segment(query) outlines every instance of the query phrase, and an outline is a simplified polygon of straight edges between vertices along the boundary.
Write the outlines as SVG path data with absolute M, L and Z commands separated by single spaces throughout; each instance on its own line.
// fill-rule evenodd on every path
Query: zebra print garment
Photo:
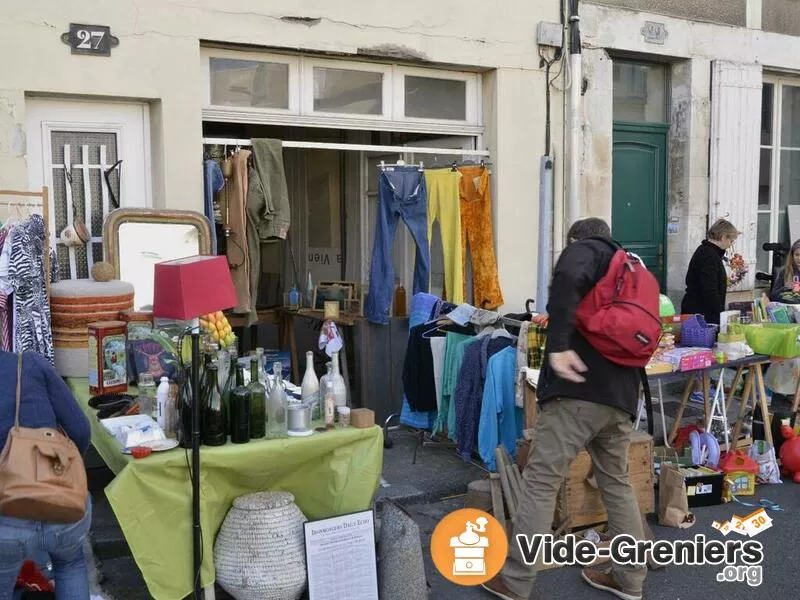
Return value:
M 15 226 L 12 233 L 9 267 L 9 281 L 14 288 L 13 307 L 14 351 L 19 353 L 28 351 L 37 352 L 46 358 L 54 365 L 54 353 L 50 309 L 45 287 L 43 251 L 44 243 L 44 223 L 41 216 L 34 215 Z M 57 261 L 51 260 L 51 281 L 57 281 Z

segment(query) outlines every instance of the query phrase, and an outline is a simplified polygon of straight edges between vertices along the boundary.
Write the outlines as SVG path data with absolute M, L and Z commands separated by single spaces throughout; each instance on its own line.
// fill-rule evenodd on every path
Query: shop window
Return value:
M 771 254 L 761 249 L 764 242 L 778 242 L 788 246 L 793 242 L 790 235 L 787 207 L 800 204 L 800 79 L 771 79 L 763 84 L 762 101 L 761 147 L 757 240 L 757 270 L 764 272 L 771 272 Z
M 313 81 L 314 89 L 313 108 L 314 112 L 377 115 L 383 114 L 383 73 L 348 69 L 313 67 Z
M 406 75 L 404 79 L 404 92 L 405 108 L 404 112 L 406 117 L 463 121 L 467 119 L 466 92 L 467 82 L 463 80 L 447 79 Z
M 617 121 L 640 122 L 655 122 L 662 123 L 667 122 L 667 66 L 660 64 L 655 64 L 619 61 L 615 60 L 613 66 L 613 119 Z
M 289 64 L 282 63 L 214 57 L 210 59 L 210 100 L 212 105 L 252 107 L 289 110 Z

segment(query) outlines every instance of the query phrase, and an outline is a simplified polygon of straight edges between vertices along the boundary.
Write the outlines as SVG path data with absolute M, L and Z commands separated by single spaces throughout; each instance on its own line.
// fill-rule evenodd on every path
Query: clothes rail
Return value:
M 282 141 L 283 148 L 301 148 L 308 149 L 354 151 L 375 152 L 389 152 L 423 154 L 442 155 L 487 156 L 491 155 L 489 150 L 472 150 L 453 148 L 438 148 L 403 146 L 373 145 L 341 143 L 332 143 L 297 141 Z M 203 145 L 247 146 L 251 146 L 251 139 L 221 138 L 203 138 Z

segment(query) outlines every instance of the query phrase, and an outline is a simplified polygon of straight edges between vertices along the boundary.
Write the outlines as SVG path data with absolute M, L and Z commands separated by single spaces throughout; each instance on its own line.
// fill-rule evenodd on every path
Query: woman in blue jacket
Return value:
M 12 597 L 17 577 L 24 561 L 39 555 L 43 549 L 52 560 L 56 600 L 90 600 L 87 562 L 84 555 L 84 543 L 89 531 L 91 522 L 91 503 L 87 499 L 87 510 L 83 520 L 73 524 L 59 524 L 0 516 L 0 600 L 7 600 Z M 90 425 L 66 384 L 48 361 L 36 353 L 25 353 L 23 357 L 20 403 L 20 425 L 29 428 L 61 428 L 84 454 L 90 441 Z M 9 432 L 15 422 L 18 354 L 0 351 L 0 453 L 5 446 Z

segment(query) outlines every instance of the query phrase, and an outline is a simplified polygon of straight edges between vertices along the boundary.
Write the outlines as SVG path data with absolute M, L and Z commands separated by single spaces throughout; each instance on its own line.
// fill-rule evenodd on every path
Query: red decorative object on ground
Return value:
M 780 457 L 782 474 L 786 476 L 792 476 L 795 483 L 800 483 L 800 440 L 793 429 L 787 425 L 782 425 L 781 432 L 786 441 L 780 446 Z

